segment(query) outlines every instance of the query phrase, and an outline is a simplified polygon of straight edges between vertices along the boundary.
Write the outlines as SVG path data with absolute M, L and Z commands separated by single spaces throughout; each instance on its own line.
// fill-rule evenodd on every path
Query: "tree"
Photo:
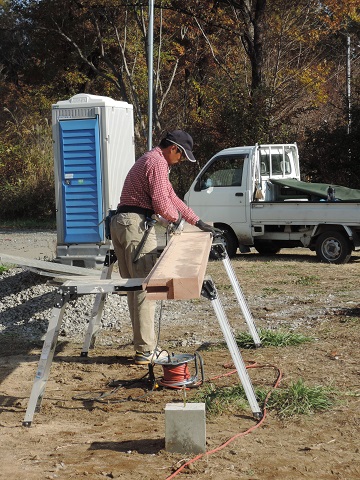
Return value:
M 2 172 L 11 183 L 14 158 L 27 159 L 27 165 L 36 164 L 36 155 L 28 157 L 29 145 L 51 145 L 50 121 L 51 103 L 81 92 L 110 96 L 134 104 L 137 155 L 145 149 L 147 137 L 148 67 L 154 70 L 154 144 L 158 141 L 166 129 L 186 128 L 195 138 L 195 152 L 200 164 L 184 165 L 173 172 L 179 193 L 183 193 L 199 167 L 221 148 L 235 145 L 271 142 L 298 142 L 302 157 L 306 162 L 308 151 L 305 142 L 308 137 L 343 142 L 346 138 L 335 132 L 346 126 L 345 97 L 345 52 L 343 40 L 350 33 L 353 45 L 358 45 L 358 0 L 323 0 L 287 0 L 285 9 L 283 0 L 208 0 L 204 9 L 204 2 L 197 0 L 161 0 L 155 4 L 154 43 L 154 65 L 150 67 L 147 55 L 148 23 L 148 0 L 8 0 L 0 3 L 0 26 L 2 37 L 0 44 L 0 97 L 6 110 L 0 118 L 0 157 Z M 359 103 L 359 87 L 355 82 L 359 69 L 357 53 L 353 52 L 352 97 L 354 110 Z M 16 168 L 24 176 L 20 159 Z M 41 132 L 39 136 L 25 133 L 32 131 Z

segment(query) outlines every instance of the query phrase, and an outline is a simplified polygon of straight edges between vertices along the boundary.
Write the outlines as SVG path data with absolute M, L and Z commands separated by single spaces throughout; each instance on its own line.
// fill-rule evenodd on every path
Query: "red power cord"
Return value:
M 253 426 L 244 432 L 240 432 L 232 437 L 222 444 L 214 449 L 199 455 L 189 460 L 176 470 L 173 474 L 166 478 L 166 480 L 171 480 L 187 466 L 207 455 L 210 455 L 219 451 L 223 449 L 236 439 L 240 437 L 244 436 L 250 433 L 263 424 L 265 420 L 267 412 L 266 405 L 271 394 L 273 390 L 277 388 L 280 383 L 282 378 L 282 374 L 281 370 L 277 367 L 273 365 L 267 364 L 263 365 L 259 365 L 254 362 L 249 365 L 245 368 L 272 368 L 277 370 L 278 374 L 277 378 L 273 386 L 272 390 L 269 391 L 264 401 L 263 415 L 261 419 Z M 233 370 L 225 375 L 220 375 L 211 379 L 210 380 L 230 375 L 237 372 L 237 370 Z

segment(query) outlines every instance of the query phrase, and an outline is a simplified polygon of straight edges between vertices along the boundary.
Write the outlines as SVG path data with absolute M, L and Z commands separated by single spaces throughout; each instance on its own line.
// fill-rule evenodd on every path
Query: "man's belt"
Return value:
M 150 218 L 155 213 L 154 211 L 150 209 L 146 209 L 142 207 L 132 206 L 123 205 L 118 207 L 116 213 L 136 213 L 144 216 Z

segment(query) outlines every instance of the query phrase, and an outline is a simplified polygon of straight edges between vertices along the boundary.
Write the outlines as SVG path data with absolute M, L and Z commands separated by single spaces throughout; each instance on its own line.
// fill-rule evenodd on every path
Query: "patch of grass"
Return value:
M 275 287 L 266 287 L 262 289 L 263 294 L 266 295 L 268 295 L 279 294 L 283 292 L 279 289 Z
M 240 384 L 230 387 L 217 387 L 212 383 L 204 385 L 200 391 L 196 395 L 192 401 L 205 403 L 205 407 L 208 413 L 211 415 L 217 416 L 226 413 L 231 413 L 238 410 L 242 411 L 248 409 L 248 402 L 243 388 Z
M 303 334 L 285 331 L 266 330 L 259 329 L 258 333 L 263 347 L 270 346 L 281 347 L 288 346 L 299 345 L 304 343 L 313 341 L 313 339 L 304 335 Z M 252 337 L 249 332 L 239 332 L 235 337 L 237 344 L 240 348 L 247 349 L 255 348 L 254 342 Z
M 5 266 L 0 264 L 0 274 L 1 274 L 8 271 L 9 269 L 10 271 L 10 267 L 9 266 Z
M 232 285 L 230 284 L 217 284 L 216 288 L 218 289 L 216 290 L 232 290 Z
M 301 415 L 307 415 L 331 409 L 334 404 L 334 391 L 331 387 L 315 386 L 306 386 L 301 378 L 285 388 L 280 388 L 276 389 L 271 393 L 266 406 L 268 410 L 274 410 L 278 416 L 285 418 Z M 211 383 L 204 386 L 202 390 L 194 397 L 193 402 L 204 402 L 209 414 L 215 416 L 240 410 L 245 410 L 249 408 L 248 402 L 243 387 L 239 385 L 228 387 L 217 387 Z M 260 404 L 264 403 L 266 396 L 269 393 L 263 389 L 256 389 L 255 394 Z
M 285 389 L 280 388 L 273 391 L 268 402 L 268 408 L 275 410 L 280 417 L 291 417 L 299 415 L 307 415 L 331 409 L 334 404 L 334 389 L 330 387 L 318 386 L 307 386 L 301 378 L 291 384 Z M 265 399 L 266 391 L 259 394 L 260 401 Z
M 346 397 L 347 396 L 354 397 L 360 397 L 360 390 L 357 390 L 353 391 L 349 391 L 345 392 Z
M 296 302 L 297 305 L 301 305 L 314 304 L 316 300 L 313 298 L 296 298 L 295 300 L 294 298 L 294 303 Z
M 360 318 L 358 317 L 351 316 L 347 316 L 347 317 L 340 319 L 340 323 L 349 323 L 351 324 L 360 323 Z
M 320 279 L 317 275 L 303 275 L 301 276 L 300 276 L 294 280 L 295 285 L 308 286 L 312 286 L 317 285 Z

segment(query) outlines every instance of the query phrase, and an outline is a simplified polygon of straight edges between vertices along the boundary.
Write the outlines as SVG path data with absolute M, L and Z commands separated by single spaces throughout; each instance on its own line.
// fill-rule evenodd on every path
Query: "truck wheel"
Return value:
M 220 237 L 222 240 L 225 246 L 228 256 L 231 258 L 235 256 L 237 251 L 238 246 L 239 246 L 237 237 L 236 236 L 232 230 L 227 226 L 223 224 L 214 224 L 214 227 L 221 229 L 223 233 Z
M 254 246 L 257 251 L 260 255 L 274 255 L 278 253 L 281 249 L 270 241 L 257 241 L 259 242 L 255 242 Z
M 321 262 L 339 264 L 343 264 L 348 262 L 351 256 L 352 250 L 350 242 L 342 233 L 335 231 L 330 231 L 322 234 L 318 237 L 316 245 L 316 253 Z

